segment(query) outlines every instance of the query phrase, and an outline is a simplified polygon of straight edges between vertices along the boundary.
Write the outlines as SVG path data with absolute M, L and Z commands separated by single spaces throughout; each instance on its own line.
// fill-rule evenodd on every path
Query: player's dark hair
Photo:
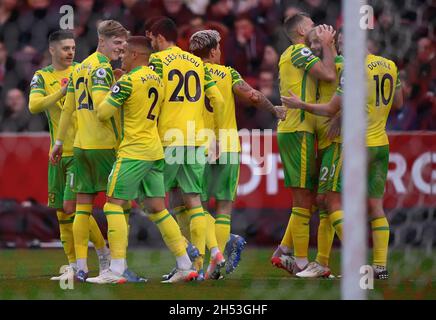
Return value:
M 150 31 L 153 36 L 157 36 L 160 35 L 164 37 L 166 41 L 171 42 L 176 42 L 177 40 L 177 27 L 173 20 L 169 18 L 165 17 L 161 19 L 160 19 L 153 24 L 150 29 Z
M 158 21 L 167 17 L 164 16 L 153 16 L 145 21 L 144 26 L 144 30 L 149 32 L 152 26 Z
M 58 30 L 51 33 L 50 34 L 48 38 L 49 44 L 51 44 L 54 42 L 55 42 L 67 39 L 74 39 L 74 35 L 72 31 L 66 30 Z
M 286 35 L 292 39 L 295 35 L 297 28 L 302 21 L 306 18 L 310 18 L 309 14 L 305 12 L 299 12 L 292 16 L 285 19 L 284 24 L 284 28 Z
M 148 53 L 149 55 L 152 51 L 152 49 L 150 41 L 144 36 L 130 36 L 126 41 L 128 46 L 130 46 L 141 49 L 142 51 Z

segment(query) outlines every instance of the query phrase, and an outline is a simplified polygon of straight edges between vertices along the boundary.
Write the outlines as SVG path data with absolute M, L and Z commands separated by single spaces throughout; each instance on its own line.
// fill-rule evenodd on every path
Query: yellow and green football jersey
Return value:
M 157 127 L 157 122 L 159 115 L 162 102 L 164 99 L 164 89 L 163 82 L 159 76 L 147 66 L 139 66 L 122 76 L 111 89 L 111 93 L 106 96 L 106 102 L 119 109 L 121 118 L 121 142 L 118 149 L 118 157 L 131 159 L 152 161 L 164 158 L 163 149 Z
M 51 65 L 36 71 L 32 79 L 30 86 L 30 97 L 45 97 L 53 94 L 57 92 L 61 89 L 61 85 L 68 83 L 73 68 L 77 63 L 72 64 L 74 65 L 64 70 L 57 70 Z M 58 129 L 61 112 L 66 97 L 62 97 L 61 99 L 46 109 L 44 111 L 48 120 L 50 137 L 50 152 L 54 144 Z M 63 148 L 63 157 L 73 156 L 73 143 L 75 135 L 75 122 L 74 125 L 69 128 L 68 129 Z
M 217 64 L 205 63 L 206 66 L 213 80 L 215 81 L 218 88 L 222 94 L 225 102 L 224 105 L 224 109 L 220 111 L 223 115 L 224 123 L 220 128 L 215 128 L 214 118 L 213 114 L 214 110 L 206 97 L 205 123 L 205 127 L 213 130 L 216 129 L 221 129 L 222 135 L 220 138 L 220 152 L 241 152 L 235 112 L 235 101 L 232 87 L 243 80 L 239 73 L 233 68 Z
M 367 101 L 366 105 L 367 119 L 367 146 L 370 147 L 388 145 L 389 143 L 385 128 L 389 113 L 393 102 L 395 91 L 402 86 L 398 74 L 398 69 L 394 62 L 383 57 L 370 54 L 366 58 L 367 86 Z M 342 96 L 343 90 L 343 76 L 337 89 L 337 94 Z
M 117 146 L 118 133 L 117 122 L 119 114 L 109 120 L 104 122 L 99 121 L 97 115 L 95 108 L 103 99 L 112 86 L 114 79 L 112 68 L 107 57 L 98 52 L 95 52 L 79 64 L 74 67 L 68 88 L 66 101 L 70 101 L 68 95 L 73 95 L 74 104 L 65 103 L 64 109 L 75 109 L 77 120 L 77 131 L 74 143 L 74 147 L 85 149 L 111 149 Z
M 336 81 L 332 82 L 323 81 L 319 80 L 317 88 L 317 103 L 320 104 L 328 103 L 334 95 L 339 84 L 339 80 L 343 67 L 343 56 L 339 55 L 335 57 L 336 75 Z M 324 149 L 330 145 L 331 141 L 327 138 L 328 124 L 328 117 L 324 116 L 315 115 L 315 130 L 317 138 L 318 145 L 318 149 Z
M 172 46 L 164 50 L 155 53 L 150 56 L 150 67 L 163 79 L 165 90 L 165 97 L 161 109 L 158 125 L 159 134 L 163 145 L 182 146 L 202 146 L 206 140 L 198 135 L 199 131 L 204 129 L 204 121 L 203 117 L 205 106 L 205 91 L 209 88 L 215 85 L 209 72 L 200 58 L 182 50 L 176 46 Z
M 310 103 L 316 103 L 316 82 L 313 78 L 309 76 L 309 71 L 320 59 L 314 55 L 310 49 L 303 44 L 296 44 L 287 48 L 280 58 L 279 65 L 280 87 L 280 94 L 284 96 L 289 96 L 289 89 L 304 101 Z M 288 109 L 285 121 L 279 121 L 277 132 L 289 132 L 302 131 L 314 133 L 314 116 L 304 110 Z

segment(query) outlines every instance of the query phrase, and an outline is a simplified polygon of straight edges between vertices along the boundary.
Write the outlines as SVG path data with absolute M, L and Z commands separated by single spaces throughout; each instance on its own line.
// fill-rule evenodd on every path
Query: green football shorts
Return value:
M 76 195 L 73 191 L 74 177 L 74 157 L 70 156 L 66 157 L 62 157 L 60 161 L 57 165 L 53 165 L 49 162 L 48 169 L 48 206 L 52 208 L 61 209 L 63 208 L 63 202 L 70 200 L 76 200 Z
M 306 132 L 292 132 L 290 133 L 277 133 L 277 138 L 280 155 L 284 171 L 285 183 L 285 187 L 302 188 L 312 190 L 314 190 L 315 185 L 316 165 L 314 143 L 314 134 Z
M 102 191 L 106 191 L 108 178 L 116 158 L 114 149 L 86 149 L 74 148 L 75 168 L 75 176 L 76 178 L 74 191 L 78 193 L 84 193 L 93 194 Z
M 385 146 L 369 147 L 367 148 L 368 152 L 368 198 L 383 198 L 386 181 L 388 172 L 389 156 L 389 145 L 383 145 Z
M 239 152 L 226 152 L 221 154 L 216 163 L 211 164 L 209 163 L 205 166 L 203 182 L 203 191 L 201 197 L 201 201 L 208 201 L 210 197 L 214 197 L 217 200 L 223 200 L 234 201 L 236 194 L 238 185 L 240 168 L 240 156 Z
M 332 142 L 326 151 L 327 155 L 326 156 L 329 160 L 329 167 L 327 187 L 327 191 L 341 192 L 342 182 L 342 164 L 343 160 L 342 143 Z
M 183 193 L 190 193 L 201 194 L 203 190 L 203 177 L 206 160 L 204 147 L 193 147 L 182 146 L 178 147 L 165 147 L 165 162 L 164 173 L 165 189 L 167 192 L 174 187 L 179 187 Z
M 318 189 L 317 193 L 320 194 L 325 194 L 328 188 L 328 184 L 329 172 L 331 163 L 331 159 L 332 153 L 327 152 L 328 148 L 327 146 L 326 148 L 318 150 L 318 154 L 321 160 L 318 179 Z
M 114 164 L 108 179 L 108 185 L 107 196 L 119 199 L 128 200 L 132 200 L 137 198 L 141 201 L 148 197 L 152 198 L 159 197 L 164 198 L 165 196 L 163 170 L 164 166 L 164 160 L 149 161 L 124 158 L 118 158 Z
M 367 148 L 368 156 L 368 165 L 367 169 L 368 185 L 368 198 L 383 198 L 386 181 L 387 177 L 389 160 L 389 145 L 384 146 L 370 147 Z M 332 143 L 329 147 L 328 152 L 332 154 L 328 186 L 328 191 L 341 192 L 341 182 L 343 154 L 342 149 L 342 145 L 339 143 Z

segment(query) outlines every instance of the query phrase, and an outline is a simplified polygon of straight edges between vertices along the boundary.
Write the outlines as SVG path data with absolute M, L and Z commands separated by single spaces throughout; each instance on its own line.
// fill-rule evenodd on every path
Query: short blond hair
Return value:
M 97 29 L 98 35 L 101 36 L 105 37 L 110 38 L 114 36 L 119 37 L 125 37 L 127 38 L 129 34 L 128 30 L 123 27 L 118 21 L 112 20 L 105 20 L 101 22 L 100 22 Z

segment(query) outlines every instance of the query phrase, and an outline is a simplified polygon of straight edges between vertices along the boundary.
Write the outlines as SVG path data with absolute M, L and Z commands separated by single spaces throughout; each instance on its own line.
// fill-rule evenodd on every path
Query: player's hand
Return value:
M 330 26 L 323 24 L 325 25 L 320 25 L 316 27 L 316 31 L 315 31 L 317 36 L 321 41 L 323 45 L 330 45 L 333 43 L 336 32 L 333 28 L 334 27 Z
M 277 118 L 281 120 L 285 120 L 286 118 L 287 108 L 283 106 L 274 106 L 274 113 Z
M 291 109 L 301 109 L 302 107 L 302 103 L 301 99 L 297 96 L 290 90 L 288 91 L 290 95 L 289 97 L 283 96 L 281 96 L 281 100 L 284 106 Z
M 322 31 L 326 32 L 334 37 L 336 34 L 336 32 L 334 28 L 330 25 L 329 25 L 324 24 L 319 26 L 321 30 Z
M 55 144 L 50 154 L 49 159 L 52 164 L 55 165 L 59 162 L 62 156 L 63 151 L 63 147 L 64 146 Z
M 342 114 L 338 113 L 336 115 L 329 120 L 329 124 L 327 134 L 327 138 L 331 140 L 332 140 L 337 137 L 340 136 L 341 132 L 341 115 Z
M 113 70 L 113 75 L 114 73 L 115 80 L 119 80 L 120 77 L 121 79 L 122 74 L 123 76 L 125 72 L 121 69 L 117 68 L 118 69 Z

